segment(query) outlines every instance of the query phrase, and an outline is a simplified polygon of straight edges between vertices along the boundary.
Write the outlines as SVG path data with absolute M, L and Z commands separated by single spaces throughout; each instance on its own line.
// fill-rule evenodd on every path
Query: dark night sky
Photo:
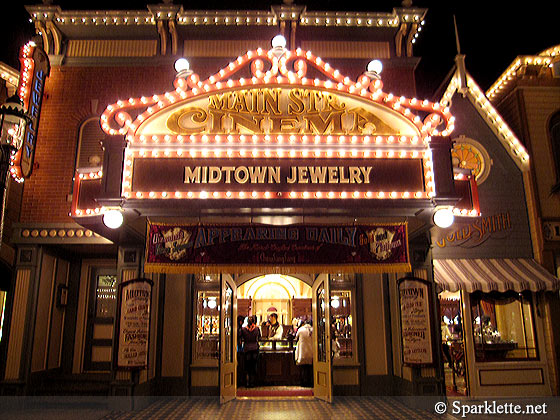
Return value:
M 413 1 L 414 6 L 428 9 L 425 25 L 414 48 L 415 55 L 422 57 L 416 73 L 419 97 L 429 97 L 441 83 L 453 65 L 456 52 L 453 22 L 453 14 L 457 18 L 462 52 L 466 55 L 467 69 L 485 91 L 518 55 L 537 54 L 543 50 L 560 43 L 558 15 L 549 8 L 553 2 L 542 0 L 534 0 L 526 3 L 499 0 L 443 1 Z M 3 13 L 0 17 L 0 28 L 4 47 L 0 51 L 0 60 L 18 69 L 17 48 L 25 43 L 33 33 L 33 29 L 23 5 L 40 3 L 29 0 L 21 2 L 16 0 L 13 13 Z M 310 11 L 331 10 L 389 12 L 395 7 L 401 7 L 401 1 L 371 1 L 357 0 L 333 1 L 301 0 L 296 4 L 305 4 Z M 137 9 L 146 10 L 146 4 L 153 4 L 159 1 L 91 0 L 53 0 L 64 10 L 89 9 Z M 190 0 L 186 9 L 256 9 L 269 10 L 271 4 L 280 4 L 280 0 L 266 2 L 253 0 L 226 1 L 222 0 Z M 179 4 L 181 0 L 174 0 L 174 4 Z

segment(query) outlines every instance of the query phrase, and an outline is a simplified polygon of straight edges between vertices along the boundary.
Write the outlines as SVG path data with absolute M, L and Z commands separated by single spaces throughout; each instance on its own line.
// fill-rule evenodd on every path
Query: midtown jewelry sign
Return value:
M 125 186 L 129 188 L 131 198 L 172 198 L 176 196 L 195 198 L 342 198 L 356 194 L 361 198 L 380 198 L 379 193 L 387 194 L 385 198 L 425 198 L 424 175 L 425 170 L 422 159 L 340 159 L 335 161 L 331 159 L 238 159 L 234 160 L 210 158 L 202 160 L 193 158 L 173 158 L 159 159 L 138 157 L 132 161 L 130 183 Z
M 278 226 L 247 224 L 228 225 L 183 225 L 149 222 L 147 234 L 145 272 L 219 272 L 225 270 L 234 270 L 238 273 L 264 269 L 281 272 L 306 272 L 313 273 L 331 269 L 340 272 L 405 272 L 410 270 L 407 228 L 407 223 L 368 225 L 304 225 Z

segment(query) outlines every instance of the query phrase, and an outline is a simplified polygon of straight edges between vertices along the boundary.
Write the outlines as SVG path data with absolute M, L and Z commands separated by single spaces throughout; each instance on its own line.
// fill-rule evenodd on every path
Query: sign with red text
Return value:
M 406 223 L 371 225 L 301 225 L 279 226 L 247 224 L 243 225 L 184 225 L 149 223 L 147 236 L 145 272 L 219 272 L 225 270 L 234 270 L 238 272 L 267 269 L 272 271 L 313 273 L 333 269 L 339 272 L 401 272 L 410 270 Z

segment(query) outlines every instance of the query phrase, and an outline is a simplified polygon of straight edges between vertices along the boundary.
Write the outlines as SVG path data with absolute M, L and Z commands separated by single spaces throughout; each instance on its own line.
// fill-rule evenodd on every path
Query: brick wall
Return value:
M 173 89 L 174 72 L 171 66 L 146 67 L 67 67 L 54 66 L 46 84 L 35 158 L 36 166 L 31 177 L 25 181 L 20 222 L 72 222 L 68 215 L 71 204 L 68 197 L 72 190 L 72 180 L 74 173 L 75 154 L 80 124 L 93 115 L 100 115 L 108 104 L 131 97 L 150 96 L 156 93 L 162 93 Z

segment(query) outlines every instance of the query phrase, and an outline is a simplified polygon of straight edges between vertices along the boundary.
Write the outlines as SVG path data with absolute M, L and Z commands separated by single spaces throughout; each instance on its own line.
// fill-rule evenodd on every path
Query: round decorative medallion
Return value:
M 463 169 L 470 169 L 479 185 L 488 177 L 492 161 L 490 158 L 488 153 L 482 145 L 475 140 L 461 136 L 454 140 L 455 144 L 451 152 L 452 156 L 453 166 Z

